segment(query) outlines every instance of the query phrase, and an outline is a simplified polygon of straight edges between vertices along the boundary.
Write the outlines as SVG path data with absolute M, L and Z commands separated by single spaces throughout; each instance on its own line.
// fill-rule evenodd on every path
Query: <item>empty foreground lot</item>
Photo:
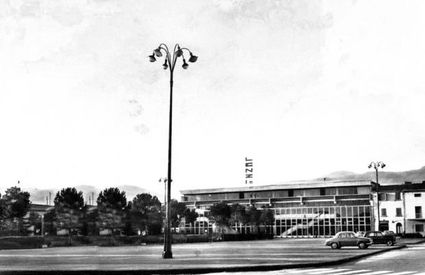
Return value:
M 367 249 L 359 249 L 355 247 L 350 247 L 334 250 L 324 246 L 324 239 L 276 239 L 259 241 L 202 243 L 190 244 L 173 244 L 173 259 L 161 259 L 163 247 L 159 245 L 114 247 L 97 247 L 93 246 L 13 250 L 0 250 L 0 271 L 36 270 L 49 270 L 53 271 L 64 270 L 99 270 L 132 270 L 162 272 L 171 271 L 175 272 L 188 270 L 192 271 L 209 269 L 218 270 L 242 270 L 246 268 L 269 269 L 288 267 L 304 264 L 308 265 L 338 260 L 387 249 L 384 245 L 374 245 Z

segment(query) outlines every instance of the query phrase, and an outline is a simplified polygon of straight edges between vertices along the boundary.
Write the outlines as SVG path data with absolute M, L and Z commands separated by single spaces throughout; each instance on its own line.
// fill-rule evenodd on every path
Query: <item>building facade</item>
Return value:
M 423 209 L 425 209 L 425 182 L 417 183 L 405 182 L 404 184 L 390 185 L 383 185 L 379 186 L 379 191 L 380 230 L 389 230 L 401 234 L 405 233 L 412 234 L 420 234 L 425 237 L 424 225 L 425 227 L 425 218 L 423 214 Z
M 262 186 L 252 186 L 233 188 L 199 189 L 182 191 L 182 200 L 190 209 L 197 209 L 202 215 L 202 221 L 204 228 L 209 207 L 218 202 L 225 202 L 229 204 L 237 204 L 259 208 L 266 207 L 272 209 L 275 215 L 275 220 L 271 230 L 274 235 L 284 237 L 329 237 L 340 231 L 351 231 L 390 230 L 400 234 L 411 233 L 419 233 L 424 235 L 425 219 L 421 213 L 425 207 L 425 183 L 415 184 L 408 183 L 404 184 L 378 185 L 368 180 L 324 180 L 318 181 L 291 182 L 287 184 Z
M 325 179 L 321 181 L 293 182 L 288 184 L 263 186 L 252 186 L 236 188 L 227 188 L 186 190 L 182 191 L 182 201 L 190 208 L 195 208 L 207 214 L 209 206 L 222 201 L 231 204 L 237 204 L 248 206 L 252 205 L 258 208 L 267 207 L 274 211 L 275 219 L 272 229 L 273 234 L 282 237 L 329 237 L 342 230 L 359 231 L 372 230 L 373 220 L 371 201 L 371 181 L 330 181 Z

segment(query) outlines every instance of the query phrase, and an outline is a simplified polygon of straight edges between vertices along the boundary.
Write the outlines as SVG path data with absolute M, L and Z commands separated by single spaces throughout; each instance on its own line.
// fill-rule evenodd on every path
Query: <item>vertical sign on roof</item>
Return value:
M 253 184 L 253 159 L 251 158 L 245 157 L 245 184 Z

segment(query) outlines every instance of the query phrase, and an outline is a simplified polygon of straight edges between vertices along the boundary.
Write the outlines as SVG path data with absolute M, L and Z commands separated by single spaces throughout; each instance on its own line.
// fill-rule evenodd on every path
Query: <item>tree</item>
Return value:
M 98 212 L 98 228 L 103 229 L 107 229 L 111 231 L 112 235 L 116 229 L 123 229 L 125 226 L 125 221 L 127 206 L 127 201 L 126 196 L 124 191 L 121 192 L 118 188 L 107 188 L 99 193 L 97 200 Z
M 228 226 L 231 215 L 231 210 L 229 204 L 228 206 L 225 202 L 221 202 L 215 204 L 211 206 L 209 216 L 208 216 L 210 220 L 216 223 L 216 225 L 221 226 Z
M 171 207 L 171 226 L 174 227 L 178 227 L 180 223 L 186 212 L 187 208 L 185 204 L 176 200 L 172 199 L 170 203 Z
M 248 217 L 247 215 L 245 206 L 243 206 L 239 204 L 236 203 L 236 204 L 231 205 L 231 214 L 230 223 L 234 225 L 237 224 L 241 224 L 243 225 L 247 223 L 248 221 Z
M 30 206 L 30 195 L 28 192 L 24 192 L 18 187 L 12 187 L 7 189 L 3 198 L 5 208 L 4 210 L 6 218 L 12 219 L 16 218 L 20 219 L 26 215 L 29 210 Z
M 98 235 L 97 221 L 98 219 L 98 210 L 96 207 L 89 205 L 85 205 L 83 209 L 85 209 L 83 211 L 82 226 L 81 231 L 83 235 Z
M 22 219 L 28 212 L 30 208 L 30 194 L 27 192 L 23 192 L 20 188 L 15 186 L 7 189 L 1 200 L 0 206 L 2 210 L 3 224 L 4 229 L 15 230 L 23 232 L 22 223 Z
M 274 211 L 271 209 L 263 206 L 261 211 L 260 218 L 260 223 L 266 226 L 266 227 L 266 231 L 267 233 L 271 233 L 271 228 L 267 226 L 269 226 L 273 224 L 275 219 L 274 215 Z
M 30 212 L 30 213 L 28 218 L 24 220 L 23 224 L 25 229 L 26 229 L 27 233 L 32 234 L 41 234 L 41 230 L 42 224 L 41 219 L 41 215 L 35 212 Z
M 58 192 L 57 193 L 54 200 L 57 228 L 64 229 L 68 230 L 69 235 L 71 235 L 73 230 L 80 229 L 82 225 L 81 221 L 83 217 L 83 211 L 84 203 L 83 194 L 81 191 L 79 192 L 74 188 L 65 188 Z
M 275 219 L 274 216 L 274 212 L 272 209 L 265 207 L 263 207 L 261 211 L 260 218 L 260 223 L 264 225 L 271 225 L 273 224 Z
M 250 206 L 247 210 L 246 212 L 247 216 L 247 222 L 248 224 L 256 226 L 260 224 L 260 220 L 261 212 L 254 206 Z
M 199 215 L 198 214 L 195 210 L 196 209 L 189 210 L 191 209 L 186 209 L 184 213 L 185 222 L 190 224 L 194 223 Z
M 83 193 L 81 191 L 79 192 L 74 188 L 65 188 L 56 194 L 54 201 L 55 206 L 60 206 L 75 209 L 79 209 L 83 207 L 84 205 Z
M 157 197 L 147 193 L 142 193 L 133 198 L 132 202 L 130 204 L 130 216 L 132 228 L 136 231 L 144 231 L 150 234 L 159 234 L 161 230 L 162 224 L 162 220 L 161 203 Z
M 0 219 L 1 221 L 4 217 L 5 218 L 6 211 L 6 207 L 5 202 L 2 198 L 1 193 L 0 195 Z
M 57 222 L 56 212 L 54 208 L 51 208 L 50 210 L 49 208 L 44 216 L 44 231 L 49 235 L 55 235 L 56 233 L 56 220 Z

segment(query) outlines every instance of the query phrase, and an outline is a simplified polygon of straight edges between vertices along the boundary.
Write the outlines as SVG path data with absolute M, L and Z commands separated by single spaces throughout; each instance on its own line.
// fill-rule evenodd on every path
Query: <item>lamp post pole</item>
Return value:
M 176 62 L 178 58 L 182 57 L 183 61 L 182 68 L 187 69 L 189 65 L 186 62 L 184 54 L 186 51 L 190 56 L 188 61 L 193 63 L 197 61 L 197 56 L 193 55 L 189 49 L 185 48 L 181 48 L 179 44 L 176 44 L 172 52 L 170 52 L 167 46 L 162 42 L 153 52 L 149 57 L 150 62 L 155 62 L 157 57 L 162 57 L 165 52 L 165 61 L 162 68 L 165 70 L 169 69 L 170 73 L 170 91 L 169 114 L 169 124 L 168 147 L 168 156 L 167 177 L 165 181 L 166 187 L 165 205 L 166 211 L 166 215 L 164 229 L 164 250 L 161 256 L 165 259 L 172 258 L 172 254 L 171 245 L 172 241 L 171 230 L 171 209 L 170 205 L 171 199 L 171 188 L 172 178 L 171 174 L 172 168 L 171 164 L 172 162 L 172 125 L 173 91 L 173 74 Z
M 377 201 L 377 210 L 378 226 L 378 230 L 380 230 L 380 207 L 379 190 L 378 171 L 379 168 L 383 169 L 386 165 L 381 161 L 377 161 L 379 162 L 371 162 L 368 167 L 370 170 L 370 168 L 374 168 L 375 170 L 376 183 Z

